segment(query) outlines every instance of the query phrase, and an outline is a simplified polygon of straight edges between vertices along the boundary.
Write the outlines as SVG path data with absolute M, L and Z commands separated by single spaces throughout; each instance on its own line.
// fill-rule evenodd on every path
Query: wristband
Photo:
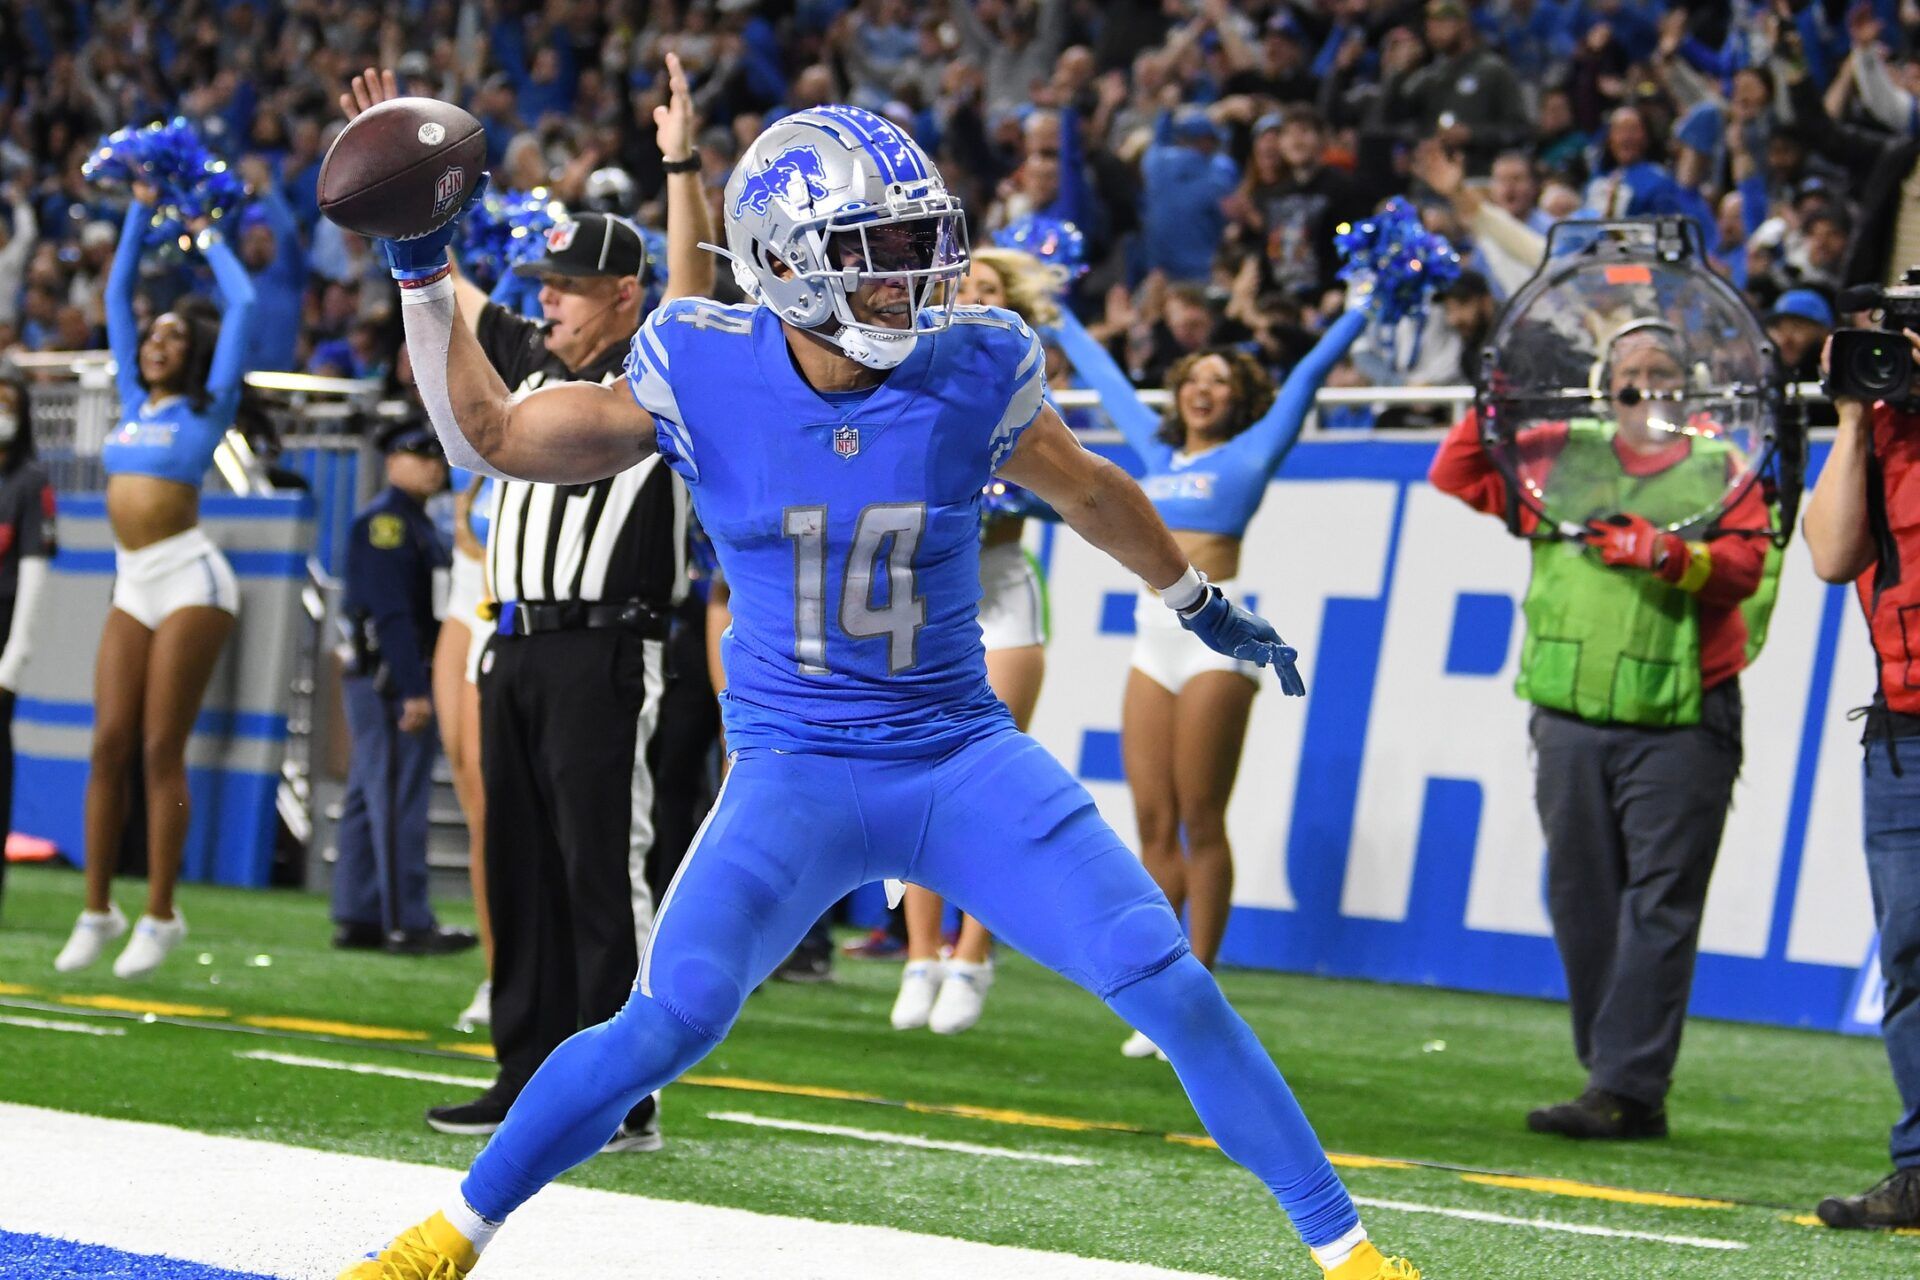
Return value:
M 690 151 L 688 157 L 682 160 L 670 160 L 663 157 L 661 166 L 664 172 L 671 175 L 698 172 L 702 167 L 702 158 L 697 147 Z
M 1157 590 L 1162 602 L 1179 613 L 1184 613 L 1205 599 L 1207 580 L 1190 563 L 1181 577 L 1167 587 Z

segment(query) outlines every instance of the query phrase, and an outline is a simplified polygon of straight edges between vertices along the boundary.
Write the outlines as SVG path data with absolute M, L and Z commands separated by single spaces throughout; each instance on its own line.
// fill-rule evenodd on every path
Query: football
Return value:
M 478 119 L 456 105 L 424 97 L 401 97 L 379 103 L 354 118 L 333 142 L 323 162 L 317 190 L 320 211 L 341 227 L 370 237 L 404 239 L 427 234 L 445 224 L 459 210 L 485 166 L 487 141 Z

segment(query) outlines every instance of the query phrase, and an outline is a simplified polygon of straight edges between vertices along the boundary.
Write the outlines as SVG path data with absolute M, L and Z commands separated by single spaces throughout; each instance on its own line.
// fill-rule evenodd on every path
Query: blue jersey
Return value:
M 632 394 L 654 417 L 660 453 L 685 480 L 732 593 L 733 623 L 721 642 L 729 686 L 722 705 L 730 746 L 821 749 L 848 754 L 907 754 L 937 749 L 1006 712 L 987 685 L 977 607 L 980 595 L 978 540 L 981 488 L 1042 409 L 1045 364 L 1038 338 L 1010 311 L 958 308 L 951 327 L 925 332 L 908 357 L 866 396 L 824 398 L 797 373 L 781 323 L 769 309 L 682 298 L 655 310 L 635 338 L 626 369 Z
M 136 203 L 129 210 L 109 276 L 105 299 L 110 346 L 116 362 L 116 381 L 121 403 L 121 420 L 101 448 L 102 465 L 109 475 L 130 474 L 154 476 L 197 488 L 238 408 L 254 319 L 256 293 L 243 265 L 223 241 L 213 240 L 205 252 L 222 295 L 223 309 L 220 332 L 207 378 L 205 407 L 196 410 L 184 395 L 151 402 L 138 378 L 138 336 L 132 301 L 144 230 L 152 210 Z
M 1296 441 L 1321 383 L 1368 324 L 1367 312 L 1354 308 L 1341 316 L 1292 370 L 1267 413 L 1225 443 L 1190 455 L 1160 439 L 1161 415 L 1145 404 L 1109 352 L 1067 311 L 1051 334 L 1073 364 L 1076 373 L 1101 396 L 1101 405 L 1146 466 L 1142 487 L 1169 529 L 1243 537 L 1266 492 L 1270 480 Z

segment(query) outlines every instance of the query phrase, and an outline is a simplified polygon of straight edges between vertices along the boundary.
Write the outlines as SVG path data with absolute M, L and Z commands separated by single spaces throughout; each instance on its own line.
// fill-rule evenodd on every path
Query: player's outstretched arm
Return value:
M 1044 406 L 998 471 L 1003 478 L 1032 491 L 1047 502 L 1074 531 L 1158 590 L 1174 584 L 1188 568 L 1188 560 L 1138 485 L 1121 468 L 1083 447 L 1051 406 Z
M 652 420 L 623 385 L 608 386 L 581 382 L 555 383 L 515 400 L 467 325 L 456 321 L 454 283 L 443 261 L 438 274 L 402 281 L 402 314 L 417 387 L 451 464 L 498 477 L 559 484 L 586 484 L 626 470 L 654 445 Z
M 1185 626 L 1218 652 L 1246 661 L 1273 666 L 1286 694 L 1297 696 L 1306 691 L 1294 665 L 1296 654 L 1266 621 L 1229 602 L 1220 590 L 1197 573 L 1139 486 L 1119 467 L 1085 449 L 1052 408 L 1044 405 L 997 473 L 1005 479 L 1029 489 L 1047 502 L 1074 531 L 1155 588 Z

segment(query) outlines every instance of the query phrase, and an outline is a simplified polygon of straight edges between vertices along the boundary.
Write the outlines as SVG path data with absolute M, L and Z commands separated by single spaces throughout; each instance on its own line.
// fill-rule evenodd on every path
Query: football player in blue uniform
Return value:
M 625 388 L 569 383 L 513 399 L 456 315 L 440 235 L 388 245 L 422 396 L 456 464 L 539 481 L 574 484 L 611 474 L 656 448 L 686 480 L 733 592 L 723 713 L 734 761 L 721 794 L 662 904 L 632 999 L 613 1020 L 570 1038 L 539 1070 L 447 1206 L 342 1275 L 353 1280 L 466 1276 L 505 1217 L 558 1175 L 598 1151 L 637 1099 L 689 1070 L 722 1040 L 751 992 L 830 904 L 864 882 L 901 877 L 947 896 L 1017 948 L 1089 989 L 1165 1050 L 1209 1132 L 1272 1191 L 1323 1268 L 1338 1280 L 1410 1280 L 1412 1265 L 1379 1254 L 1280 1072 L 1191 951 L 1164 897 L 1067 770 L 1017 728 L 986 682 L 978 609 L 980 490 L 992 474 L 1031 489 L 1080 534 L 1149 582 L 1188 628 L 1221 651 L 1276 668 L 1288 693 L 1302 693 L 1291 648 L 1194 570 L 1133 480 L 1083 447 L 1048 407 L 1039 340 L 1013 313 L 947 303 L 968 262 L 962 210 L 920 148 L 886 120 L 849 107 L 819 107 L 775 123 L 747 150 L 724 192 L 729 259 L 751 306 L 684 298 L 654 311 L 634 339 Z

